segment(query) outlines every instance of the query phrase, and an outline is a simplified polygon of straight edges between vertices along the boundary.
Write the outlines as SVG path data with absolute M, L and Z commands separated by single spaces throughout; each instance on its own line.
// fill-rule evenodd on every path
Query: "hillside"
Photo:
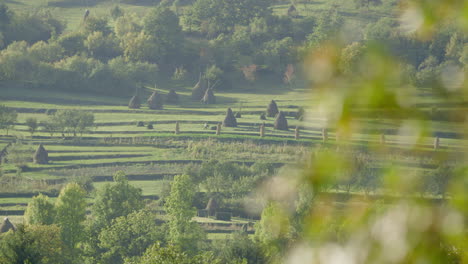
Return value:
M 466 263 L 468 248 L 466 153 L 468 37 L 458 23 L 443 20 L 448 13 L 459 16 L 448 4 L 433 10 L 445 10 L 439 21 L 416 3 L 408 7 L 396 0 L 312 0 L 290 1 L 250 0 L 100 0 L 6 0 L 0 6 L 0 220 L 0 263 L 72 263 L 133 264 L 168 263 L 192 264 L 335 263 Z M 416 20 L 404 21 L 408 13 L 423 21 L 414 29 L 406 29 Z

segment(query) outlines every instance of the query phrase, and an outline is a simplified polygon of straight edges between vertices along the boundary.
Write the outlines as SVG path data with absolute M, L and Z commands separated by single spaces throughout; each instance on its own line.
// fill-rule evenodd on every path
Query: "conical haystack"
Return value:
M 33 162 L 36 164 L 48 164 L 48 153 L 45 149 L 42 144 L 40 144 L 35 153 L 33 157 Z
M 177 120 L 175 127 L 175 133 L 177 136 L 180 132 L 180 128 L 179 123 Z
M 296 7 L 292 4 L 291 4 L 287 11 L 287 15 L 290 16 L 294 17 L 297 16 L 298 13 Z
M 212 89 L 207 89 L 204 96 L 201 101 L 205 104 L 215 104 L 216 102 L 216 98 L 214 94 Z
M 237 121 L 231 109 L 232 108 L 228 108 L 226 115 L 226 116 L 223 122 L 223 126 L 228 127 L 237 127 Z
M 141 107 L 141 103 L 138 95 L 133 96 L 131 99 L 130 99 L 128 107 L 131 109 L 139 109 Z
M 266 120 L 265 112 L 264 114 L 263 112 L 260 116 L 260 120 Z
M 278 130 L 288 130 L 288 126 L 287 119 L 285 117 L 283 112 L 281 110 L 276 117 L 276 119 L 274 123 L 274 128 Z
M 205 80 L 202 78 L 201 73 L 199 79 L 199 80 L 195 86 L 193 87 L 191 96 L 192 100 L 196 101 L 200 101 L 204 96 L 207 88 Z
M 295 139 L 298 140 L 300 139 L 300 129 L 298 125 L 295 129 Z
M 279 112 L 276 102 L 273 99 L 268 106 L 267 109 L 266 113 L 268 117 L 275 117 Z
M 159 110 L 163 109 L 163 106 L 164 98 L 162 94 L 155 91 L 155 92 L 151 93 L 153 94 L 148 98 L 147 103 L 149 108 L 155 110 Z
M 210 216 L 215 214 L 219 207 L 217 200 L 214 198 L 210 198 L 205 209 L 207 211 Z
M 16 231 L 16 227 L 12 224 L 8 218 L 7 216 L 5 219 L 4 217 L 4 221 L 0 226 L 0 233 L 5 233 L 9 231 L 10 230 Z
M 179 102 L 179 96 L 172 88 L 166 96 L 166 103 L 173 104 L 175 104 Z

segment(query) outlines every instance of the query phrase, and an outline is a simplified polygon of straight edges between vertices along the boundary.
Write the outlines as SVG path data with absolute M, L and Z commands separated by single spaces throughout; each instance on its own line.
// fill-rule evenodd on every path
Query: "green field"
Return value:
M 46 90 L 37 90 L 4 85 L 0 97 L 0 103 L 14 109 L 18 114 L 17 122 L 8 135 L 0 136 L 0 150 L 12 142 L 19 141 L 31 150 L 31 157 L 21 170 L 11 163 L 2 164 L 0 174 L 0 195 L 8 196 L 0 199 L 0 215 L 10 217 L 14 223 L 22 223 L 22 215 L 9 216 L 6 211 L 23 211 L 36 193 L 58 194 L 59 190 L 68 183 L 90 178 L 94 189 L 88 196 L 88 203 L 92 205 L 96 192 L 112 181 L 112 176 L 118 171 L 124 171 L 129 177 L 130 184 L 141 189 L 143 195 L 155 199 L 166 193 L 175 174 L 181 174 L 202 163 L 213 160 L 230 161 L 248 166 L 259 163 L 293 166 L 300 165 L 321 149 L 347 149 L 353 147 L 365 153 L 370 149 L 386 148 L 391 153 L 386 156 L 365 156 L 366 160 L 373 164 L 371 169 L 377 170 L 389 164 L 401 164 L 402 172 L 409 178 L 428 175 L 434 171 L 437 158 L 443 157 L 457 157 L 468 145 L 468 141 L 453 131 L 464 131 L 465 123 L 434 120 L 430 122 L 421 141 L 416 141 L 405 133 L 403 124 L 398 120 L 376 116 L 369 109 L 356 109 L 362 116 L 357 120 L 353 120 L 358 132 L 345 139 L 339 139 L 334 127 L 327 126 L 337 120 L 326 120 L 319 108 L 321 100 L 312 95 L 314 86 L 300 79 L 293 87 L 287 87 L 281 83 L 260 81 L 235 90 L 216 90 L 217 104 L 206 105 L 190 100 L 192 86 L 169 81 L 158 84 L 158 91 L 166 95 L 170 89 L 175 89 L 181 99 L 179 104 L 165 104 L 163 110 L 150 110 L 145 104 L 137 110 L 127 108 L 130 96 L 102 95 Z M 110 1 L 94 5 L 87 0 L 77 1 L 77 5 L 68 5 L 50 0 L 16 0 L 7 2 L 13 11 L 22 12 L 28 9 L 46 9 L 66 22 L 68 32 L 80 29 L 84 10 L 89 9 L 94 16 L 109 16 L 109 10 L 117 4 Z M 70 134 L 49 133 L 40 128 L 32 136 L 25 121 L 32 117 L 40 122 L 50 120 L 49 112 L 68 109 L 89 111 L 94 115 L 95 126 L 76 137 Z M 360 28 L 383 17 L 395 17 L 387 12 L 389 5 L 362 12 L 353 7 L 352 1 L 339 0 L 334 2 L 340 14 L 344 16 L 350 42 L 361 39 L 361 33 L 353 35 Z M 419 112 L 427 114 L 434 108 L 443 111 L 465 110 L 462 98 L 452 104 L 440 101 L 430 90 L 419 89 L 417 94 L 411 94 L 408 99 Z M 209 240 L 226 239 L 232 231 L 240 230 L 238 224 L 250 223 L 249 219 L 234 218 L 230 221 L 222 221 L 196 216 L 195 220 L 212 233 L 207 234 Z M 275 100 L 280 110 L 286 112 L 289 131 L 274 130 L 274 118 L 259 119 L 271 100 Z M 332 4 L 328 1 L 323 0 L 297 4 L 300 16 L 317 15 L 331 9 Z M 227 107 L 243 115 L 237 119 L 239 126 L 235 128 L 222 128 L 221 135 L 217 136 L 213 128 L 224 119 Z M 50 159 L 47 165 L 32 164 L 32 154 L 39 144 L 44 144 Z M 127 12 L 134 12 L 142 18 L 150 6 L 118 3 Z M 291 3 L 284 1 L 272 7 L 275 14 L 284 14 Z M 307 112 L 304 120 L 298 120 L 294 117 L 301 107 Z M 154 89 L 150 87 L 145 87 L 142 98 L 144 103 Z M 321 131 L 325 127 L 329 128 L 328 141 L 324 142 Z M 440 135 L 440 147 L 434 151 L 433 143 L 436 135 Z M 265 137 L 259 137 L 260 126 L 263 122 L 266 126 Z M 337 186 L 326 191 L 337 193 L 345 192 Z M 295 127 L 300 128 L 300 139 L 295 139 Z M 174 135 L 176 121 L 180 126 L 180 134 Z M 380 144 L 381 133 L 385 133 L 385 144 Z M 151 209 L 160 212 L 162 207 L 158 204 Z M 363 190 L 353 190 L 354 194 L 363 195 Z M 197 192 L 206 193 L 203 187 L 198 186 Z M 161 212 L 160 220 L 167 220 L 165 215 Z M 136 126 L 140 121 L 145 123 L 141 128 Z M 147 129 L 147 124 L 152 124 L 154 129 Z M 221 224 L 214 228 L 208 224 Z M 224 227 L 227 222 L 233 226 Z M 378 189 L 373 194 L 383 191 Z

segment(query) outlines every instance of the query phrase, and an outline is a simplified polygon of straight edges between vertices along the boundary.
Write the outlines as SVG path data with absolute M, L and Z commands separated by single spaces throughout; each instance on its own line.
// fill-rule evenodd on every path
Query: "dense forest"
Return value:
M 6 216 L 0 226 L 0 263 L 99 263 L 103 264 L 204 263 L 468 263 L 467 181 L 466 154 L 468 41 L 466 1 L 444 3 L 406 0 L 298 1 L 250 0 L 54 0 L 35 5 L 30 0 L 0 1 L 0 127 L 5 133 L 0 136 L 0 215 Z M 75 20 L 59 12 L 73 12 Z
M 78 29 L 65 32 L 65 23 L 46 10 L 12 12 L 4 2 L 1 7 L 1 68 L 0 72 L 1 80 L 41 89 L 55 89 L 73 91 L 86 91 L 104 94 L 110 92 L 126 95 L 131 94 L 136 86 L 160 84 L 164 79 L 195 79 L 201 71 L 210 81 L 222 81 L 216 89 L 227 89 L 264 78 L 274 79 L 281 83 L 288 72 L 288 65 L 299 68 L 307 51 L 325 40 L 343 41 L 346 46 L 342 50 L 341 66 L 343 71 L 352 73 L 356 62 L 368 46 L 377 43 L 400 59 L 411 84 L 421 87 L 435 86 L 439 73 L 448 67 L 464 67 L 468 61 L 467 35 L 449 23 L 438 29 L 432 38 L 425 40 L 403 31 L 397 19 L 388 15 L 383 16 L 376 21 L 367 20 L 367 24 L 361 22 L 359 30 L 348 28 L 339 6 L 330 5 L 329 9 L 317 16 L 303 16 L 299 14 L 273 14 L 269 1 L 199 1 L 192 2 L 168 1 L 162 2 L 140 17 L 115 5 L 109 12 L 108 16 L 96 16 L 91 12 L 82 18 Z M 396 8 L 397 1 L 384 1 L 376 4 L 385 6 L 389 13 Z M 362 1 L 356 1 L 356 8 L 364 13 L 367 7 L 360 7 Z

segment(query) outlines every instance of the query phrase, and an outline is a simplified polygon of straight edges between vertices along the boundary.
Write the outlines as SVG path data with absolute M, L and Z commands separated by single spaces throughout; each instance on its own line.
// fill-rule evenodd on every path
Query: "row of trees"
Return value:
M 158 78 L 174 74 L 174 79 L 187 78 L 187 71 L 193 75 L 202 69 L 218 69 L 220 74 L 216 77 L 224 81 L 218 88 L 229 87 L 229 79 L 242 77 L 250 81 L 255 81 L 260 73 L 274 73 L 280 81 L 291 66 L 300 61 L 304 51 L 336 36 L 343 30 L 344 18 L 336 5 L 320 15 L 293 19 L 287 16 L 277 16 L 272 13 L 269 1 L 238 0 L 234 1 L 197 0 L 193 5 L 185 8 L 185 12 L 176 14 L 164 3 L 152 9 L 142 18 L 118 8 L 112 10 L 113 28 L 109 24 L 109 18 L 89 15 L 77 31 L 62 33 L 63 25 L 49 13 L 43 12 L 20 14 L 12 12 L 5 4 L 1 5 L 0 12 L 5 14 L 0 26 L 5 50 L 0 51 L 0 79 L 18 82 L 31 86 L 79 91 L 85 90 L 104 93 L 112 91 L 129 94 L 137 84 L 152 83 Z M 355 62 L 359 60 L 360 50 L 370 42 L 378 40 L 408 64 L 407 70 L 410 81 L 419 86 L 427 86 L 434 83 L 434 76 L 445 71 L 450 65 L 463 66 L 467 63 L 466 35 L 450 25 L 440 28 L 431 41 L 423 41 L 410 34 L 401 31 L 397 23 L 388 17 L 363 27 L 355 39 L 362 35 L 363 40 L 343 50 L 343 69 L 351 72 L 357 68 Z M 376 1 L 358 1 L 367 6 Z
M 60 110 L 52 112 L 48 120 L 40 122 L 35 118 L 29 118 L 25 120 L 25 124 L 28 128 L 28 131 L 33 135 L 39 127 L 42 127 L 43 131 L 48 133 L 52 136 L 56 133 L 60 133 L 64 134 L 67 133 L 75 137 L 79 134 L 82 134 L 94 127 L 94 115 L 92 112 L 77 110 Z M 0 129 L 4 129 L 8 135 L 9 130 L 13 128 L 17 120 L 17 112 L 10 108 L 0 104 Z
M 35 196 L 29 204 L 25 214 L 25 225 L 19 227 L 17 231 L 12 231 L 0 236 L 0 261 L 7 263 L 74 263 L 210 263 L 241 263 L 244 254 L 235 256 L 235 249 L 223 248 L 224 252 L 231 251 L 227 262 L 221 261 L 222 257 L 216 257 L 211 252 L 200 253 L 202 249 L 206 249 L 206 237 L 202 229 L 191 219 L 196 213 L 192 203 L 194 195 L 192 178 L 187 175 L 176 176 L 171 186 L 170 195 L 166 198 L 165 208 L 169 217 L 167 223 L 158 225 L 154 215 L 145 209 L 141 189 L 131 186 L 122 172 L 118 172 L 114 177 L 114 183 L 105 185 L 96 195 L 91 217 L 86 221 L 86 192 L 79 184 L 73 183 L 67 185 L 61 192 L 55 203 L 50 202 L 49 198 L 44 195 Z M 253 243 L 248 239 L 245 234 L 244 243 Z M 244 245 L 244 250 L 252 251 Z M 255 255 L 262 255 L 258 251 Z

